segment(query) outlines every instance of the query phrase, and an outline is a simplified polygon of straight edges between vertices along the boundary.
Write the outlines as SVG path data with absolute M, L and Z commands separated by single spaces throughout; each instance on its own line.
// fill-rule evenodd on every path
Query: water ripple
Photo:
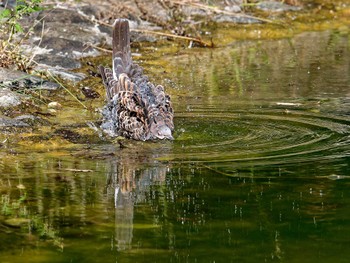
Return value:
M 221 111 L 210 108 L 206 109 L 199 107 L 193 109 L 189 112 L 183 112 L 177 113 L 178 128 L 182 131 L 178 134 L 177 149 L 171 159 L 180 161 L 214 163 L 237 162 L 241 163 L 252 162 L 265 164 L 278 163 L 291 163 L 344 157 L 350 154 L 350 120 L 344 118 L 313 113 L 306 111 L 296 110 L 266 109 L 246 111 L 241 110 L 231 111 Z

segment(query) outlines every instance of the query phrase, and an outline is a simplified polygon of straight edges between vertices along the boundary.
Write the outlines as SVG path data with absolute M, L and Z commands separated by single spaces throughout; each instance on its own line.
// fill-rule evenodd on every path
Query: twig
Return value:
M 132 31 L 137 32 L 139 32 L 149 34 L 153 34 L 162 36 L 169 37 L 177 39 L 181 39 L 190 41 L 198 43 L 205 47 L 214 47 L 214 46 L 213 42 L 209 43 L 207 43 L 203 41 L 200 39 L 191 37 L 181 36 L 173 34 L 160 32 L 156 31 L 145 30 L 141 29 L 132 29 Z
M 113 53 L 112 50 L 107 49 L 100 47 L 97 46 L 90 43 L 88 43 L 84 44 L 90 47 L 94 48 L 103 52 L 109 53 Z

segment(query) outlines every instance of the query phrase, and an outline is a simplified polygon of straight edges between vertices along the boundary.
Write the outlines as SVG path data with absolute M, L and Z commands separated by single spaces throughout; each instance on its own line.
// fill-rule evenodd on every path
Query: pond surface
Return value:
M 350 238 L 350 43 L 349 30 L 338 30 L 302 33 L 290 39 L 236 42 L 229 46 L 213 49 L 188 49 L 163 56 L 160 61 L 156 60 L 143 62 L 150 76 L 166 85 L 173 98 L 176 120 L 175 141 L 151 143 L 127 142 L 127 148 L 119 149 L 118 145 L 109 143 L 85 144 L 77 141 L 72 147 L 60 147 L 60 140 L 55 147 L 32 144 L 10 148 L 2 146 L 0 165 L 1 172 L 0 185 L 1 204 L 0 223 L 0 262 L 277 262 L 348 262 Z M 159 63 L 165 67 L 165 72 L 157 67 Z M 68 122 L 73 122 L 80 117 L 71 117 Z M 92 117 L 87 113 L 84 118 Z

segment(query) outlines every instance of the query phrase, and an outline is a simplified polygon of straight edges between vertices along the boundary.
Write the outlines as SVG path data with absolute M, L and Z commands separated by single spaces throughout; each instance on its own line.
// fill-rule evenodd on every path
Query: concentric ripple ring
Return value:
M 282 163 L 290 163 L 310 161 L 321 158 L 328 159 L 348 156 L 350 152 L 347 146 L 350 142 L 350 120 L 344 118 L 297 110 L 268 109 L 245 111 L 215 111 L 215 109 L 202 109 L 194 109 L 190 112 L 182 112 L 178 114 L 178 122 L 183 132 L 179 137 L 179 143 L 183 150 L 173 156 L 175 160 L 194 162 L 216 163 L 233 162 L 239 162 Z M 191 135 L 186 137 L 186 133 Z

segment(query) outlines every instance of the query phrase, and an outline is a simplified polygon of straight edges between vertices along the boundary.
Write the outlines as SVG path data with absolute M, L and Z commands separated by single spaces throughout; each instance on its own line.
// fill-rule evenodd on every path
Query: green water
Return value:
M 142 62 L 151 78 L 157 79 L 167 87 L 172 96 L 175 110 L 175 141 L 154 143 L 126 142 L 127 148 L 119 149 L 118 145 L 85 138 L 67 143 L 64 136 L 42 141 L 44 128 L 36 135 L 24 133 L 11 144 L 2 144 L 0 164 L 0 262 L 348 262 L 350 253 L 347 249 L 350 241 L 350 35 L 344 29 L 338 30 L 303 33 L 290 39 L 236 42 L 229 46 L 213 49 L 188 49 L 165 53 L 161 58 Z M 76 111 L 67 108 L 65 128 L 82 127 L 86 120 L 94 120 L 97 114 L 83 111 L 76 117 Z M 163 64 L 166 70 L 158 68 L 158 64 Z

